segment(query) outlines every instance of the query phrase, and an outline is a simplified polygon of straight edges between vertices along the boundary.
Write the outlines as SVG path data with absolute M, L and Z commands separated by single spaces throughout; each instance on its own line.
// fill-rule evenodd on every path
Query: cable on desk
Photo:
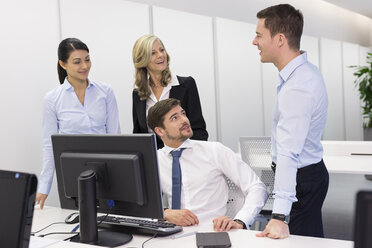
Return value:
M 110 207 L 106 215 L 101 219 L 99 223 L 97 223 L 97 226 L 101 224 L 106 218 L 110 213 L 112 209 L 112 208 L 114 205 L 114 201 L 112 200 L 108 200 L 108 204 Z
M 48 233 L 37 236 L 39 237 L 43 237 L 51 235 L 62 234 L 79 234 L 79 232 L 50 232 L 52 233 Z
M 34 236 L 35 234 L 40 232 L 53 225 L 58 224 L 65 224 L 65 222 L 55 222 L 53 223 L 52 223 L 41 229 L 35 232 L 31 232 L 31 235 Z
M 63 240 L 64 241 L 68 241 L 75 237 L 79 235 L 81 233 L 76 233 L 76 234 L 70 237 Z
M 157 236 L 156 232 L 152 237 L 146 240 L 142 243 L 142 248 L 144 248 L 145 243 L 146 243 Z

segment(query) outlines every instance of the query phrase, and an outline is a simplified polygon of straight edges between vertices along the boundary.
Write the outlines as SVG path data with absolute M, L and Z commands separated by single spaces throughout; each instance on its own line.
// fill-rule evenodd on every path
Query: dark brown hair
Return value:
M 296 50 L 300 50 L 300 42 L 303 30 L 304 21 L 301 11 L 296 9 L 292 6 L 288 4 L 280 4 L 273 6 L 269 7 L 262 10 L 257 13 L 257 18 L 261 19 L 265 19 L 265 26 L 270 32 L 272 37 L 279 33 L 283 33 L 288 41 L 289 47 Z
M 65 63 L 66 63 L 72 52 L 76 50 L 84 50 L 88 52 L 89 54 L 89 50 L 87 46 L 87 45 L 78 39 L 74 38 L 66 38 L 60 42 L 58 49 L 58 60 L 60 60 Z M 58 61 L 57 63 L 57 68 L 60 84 L 63 84 L 66 76 L 67 76 L 67 72 L 63 69 L 59 63 Z
M 168 99 L 157 102 L 156 104 L 149 109 L 147 119 L 148 126 L 154 131 L 155 127 L 160 127 L 164 128 L 164 118 L 167 113 L 172 109 L 177 106 L 181 106 L 180 100 L 172 98 L 168 98 Z

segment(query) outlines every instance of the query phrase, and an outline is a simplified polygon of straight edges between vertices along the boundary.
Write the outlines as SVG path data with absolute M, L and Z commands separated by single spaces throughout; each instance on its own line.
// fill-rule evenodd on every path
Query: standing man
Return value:
M 193 135 L 189 120 L 179 100 L 170 98 L 158 102 L 149 109 L 147 120 L 149 126 L 162 140 L 165 146 L 158 151 L 159 169 L 163 195 L 167 201 L 169 209 L 164 210 L 165 219 L 172 223 L 183 226 L 188 226 L 200 223 L 213 223 L 215 231 L 228 231 L 232 229 L 248 229 L 266 202 L 267 196 L 266 186 L 260 180 L 251 168 L 246 164 L 230 149 L 217 142 L 190 140 Z M 244 203 L 233 219 L 225 216 L 228 197 L 228 187 L 225 176 L 227 177 L 241 189 L 245 197 Z
M 327 193 L 329 181 L 329 175 L 322 158 L 323 151 L 320 140 L 326 121 L 328 103 L 326 89 L 322 76 L 317 67 L 308 62 L 306 52 L 300 50 L 300 43 L 303 27 L 303 14 L 287 3 L 266 8 L 257 13 L 258 20 L 255 37 L 252 43 L 260 49 L 261 63 L 271 62 L 278 68 L 280 81 L 277 87 L 277 95 L 273 115 L 272 133 L 271 137 L 272 143 L 271 153 L 275 174 L 273 214 L 264 231 L 256 235 L 260 237 L 266 236 L 272 238 L 286 238 L 290 234 L 319 237 L 324 237 L 321 212 L 322 205 Z

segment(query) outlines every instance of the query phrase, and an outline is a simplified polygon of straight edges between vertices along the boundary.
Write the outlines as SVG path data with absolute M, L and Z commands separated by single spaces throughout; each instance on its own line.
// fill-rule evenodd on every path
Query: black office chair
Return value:
M 372 247 L 372 235 L 371 237 L 372 229 L 372 191 L 360 191 L 357 195 L 355 212 L 354 223 L 354 248 L 368 248 Z

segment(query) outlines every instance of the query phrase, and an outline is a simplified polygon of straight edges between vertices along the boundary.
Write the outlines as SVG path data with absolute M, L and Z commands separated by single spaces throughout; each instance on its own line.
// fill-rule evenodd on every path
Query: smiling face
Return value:
M 180 106 L 178 105 L 174 107 L 164 116 L 163 127 L 156 127 L 155 132 L 161 137 L 163 141 L 167 146 L 174 147 L 179 147 L 184 141 L 193 136 L 193 132 L 188 118 L 187 118 L 185 110 Z
M 76 82 L 87 82 L 88 77 L 91 66 L 91 63 L 89 53 L 85 50 L 74 50 L 70 55 L 66 62 L 59 60 L 59 62 L 63 69 L 65 69 L 67 73 L 69 82 L 71 83 Z
M 157 40 L 153 42 L 152 50 L 149 64 L 147 66 L 147 70 L 148 70 L 150 74 L 159 74 L 167 68 L 167 57 L 168 57 L 165 49 L 159 40 Z
M 258 21 L 256 29 L 256 35 L 252 43 L 254 45 L 260 50 L 261 62 L 265 63 L 268 62 L 273 62 L 275 65 L 275 62 L 277 54 L 277 48 L 276 43 L 277 35 L 274 35 L 274 37 L 272 37 L 270 31 L 265 26 L 265 19 L 258 19 Z

